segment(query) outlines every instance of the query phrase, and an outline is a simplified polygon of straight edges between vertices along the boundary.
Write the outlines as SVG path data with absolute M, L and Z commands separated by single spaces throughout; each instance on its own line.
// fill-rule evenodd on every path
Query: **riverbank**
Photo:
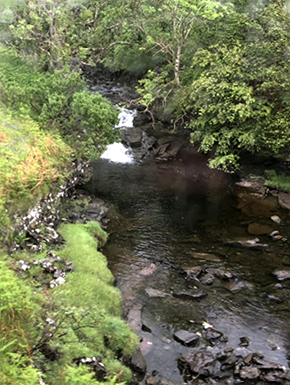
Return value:
M 99 199 L 83 194 L 80 200 L 75 199 L 74 187 L 83 176 L 83 165 L 75 163 L 72 167 L 69 162 L 64 176 L 70 174 L 69 183 L 64 183 L 64 179 L 55 184 L 54 193 L 49 193 L 47 187 L 44 201 L 40 199 L 41 195 L 33 195 L 37 187 L 46 185 L 44 180 L 35 187 L 28 189 L 38 204 L 23 217 L 18 213 L 17 238 L 13 239 L 12 232 L 6 239 L 9 244 L 10 257 L 3 253 L 3 257 L 17 273 L 19 278 L 32 285 L 20 290 L 27 293 L 32 290 L 41 294 L 37 301 L 46 312 L 41 314 L 28 306 L 31 319 L 36 320 L 41 326 L 35 330 L 33 325 L 26 324 L 19 329 L 33 329 L 24 334 L 25 342 L 25 351 L 21 351 L 22 356 L 29 357 L 29 371 L 34 364 L 46 376 L 43 381 L 48 384 L 64 383 L 95 383 L 92 375 L 102 381 L 108 376 L 110 381 L 130 381 L 130 371 L 119 362 L 131 362 L 128 358 L 137 346 L 136 336 L 130 332 L 122 321 L 120 293 L 107 297 L 107 293 L 119 293 L 113 287 L 113 280 L 109 270 L 103 270 L 106 258 L 100 253 L 94 254 L 97 247 L 92 238 L 91 229 L 96 229 L 95 224 L 81 225 L 81 221 L 96 220 L 106 224 L 107 220 L 104 216 L 107 209 Z M 160 164 L 153 171 L 150 178 L 154 183 L 154 189 L 175 192 L 183 186 L 182 194 L 192 194 L 198 188 L 198 196 L 206 190 L 213 201 L 210 207 L 220 205 L 215 193 L 227 185 L 227 175 L 218 171 L 209 171 L 206 165 L 205 158 L 195 150 L 189 149 L 190 145 L 184 141 L 184 135 L 169 134 L 164 131 L 153 130 L 150 123 L 146 122 L 147 131 L 139 127 L 131 131 L 121 130 L 123 142 L 132 147 L 138 161 L 152 158 Z M 272 204 L 271 194 L 264 185 L 263 179 L 240 180 L 240 187 L 252 190 L 241 195 L 242 212 L 250 207 L 257 210 L 257 193 L 263 203 L 262 211 L 268 203 Z M 157 263 L 151 263 L 138 273 L 145 280 L 160 270 L 161 259 L 159 255 Z M 163 292 L 147 286 L 147 294 L 154 303 L 154 298 L 164 298 Z M 8 371 L 8 362 L 4 360 L 4 370 L 11 376 L 20 375 L 18 370 L 22 364 L 18 357 L 15 363 L 15 373 Z M 151 345 L 146 327 L 140 332 L 144 338 L 145 355 Z M 122 205 L 135 204 L 136 196 L 126 193 Z M 98 302 L 97 312 L 95 306 L 100 297 L 109 305 L 109 310 L 100 311 L 102 303 Z M 18 253 L 24 245 L 41 254 Z M 92 272 L 99 278 L 106 277 L 104 282 L 101 278 L 98 286 L 95 281 L 91 282 Z M 60 232 L 55 231 L 60 222 L 71 222 L 78 224 L 61 226 Z M 282 239 L 288 234 L 276 232 L 277 241 L 285 243 Z M 126 309 L 136 310 L 130 298 L 125 304 Z M 104 239 L 104 234 L 99 230 L 95 233 L 102 245 Z M 200 250 L 196 254 L 195 258 L 213 255 Z M 4 348 L 4 352 L 13 353 L 17 345 L 13 345 Z M 91 374 L 81 369 L 79 364 L 83 364 L 93 370 Z M 201 279 L 210 267 L 206 265 L 201 268 Z M 256 234 L 251 225 L 252 220 L 245 226 L 251 229 L 250 234 Z M 136 369 L 141 362 L 143 374 L 146 365 L 141 358 Z M 190 239 L 188 245 L 196 246 L 196 239 Z M 143 223 L 152 223 L 153 219 L 150 215 Z M 97 259 L 103 265 L 94 270 Z M 205 227 L 202 216 L 196 221 L 201 221 L 201 228 Z M 244 196 L 253 200 L 243 204 Z M 270 210 L 281 208 L 277 202 Z M 186 204 L 191 213 L 190 198 Z M 113 186 L 105 183 L 110 192 Z M 64 200 L 64 197 L 69 197 L 68 206 Z M 140 304 L 137 304 L 137 313 L 140 314 Z M 221 279 L 217 271 L 215 279 Z M 208 203 L 201 202 L 202 206 L 206 207 Z M 207 218 L 210 222 L 218 218 Z M 192 152 L 196 157 L 190 160 Z M 184 227 L 184 220 L 178 224 Z M 105 292 L 98 291 L 105 286 Z M 171 298 L 171 291 L 165 298 Z M 163 342 L 168 343 L 170 335 Z M 65 249 L 60 248 L 62 244 L 66 245 Z M 230 231 L 229 225 L 223 227 Z M 270 236 L 263 232 L 261 236 Z M 242 242 L 240 236 L 236 242 Z M 19 279 L 15 285 L 21 285 Z M 33 161 L 28 164 L 34 167 Z M 39 374 L 36 380 L 39 384 Z M 87 245 L 93 246 L 88 250 Z M 99 348 L 94 350 L 95 345 Z
M 1 352 L 0 379 L 3 384 L 13 383 L 21 385 L 28 380 L 30 384 L 96 384 L 101 382 L 112 383 L 123 381 L 129 382 L 132 377 L 130 369 L 121 362 L 129 363 L 138 345 L 138 339 L 122 319 L 121 305 L 122 301 L 119 290 L 115 288 L 113 276 L 107 267 L 106 258 L 98 249 L 105 243 L 107 236 L 96 221 L 85 224 L 64 224 L 59 228 L 60 223 L 65 222 L 62 207 L 66 199 L 70 199 L 74 187 L 84 176 L 86 165 L 70 161 L 72 151 L 58 136 L 41 132 L 37 124 L 27 117 L 15 118 L 6 110 L 2 108 L 1 113 L 1 229 L 2 240 L 0 277 L 1 309 Z

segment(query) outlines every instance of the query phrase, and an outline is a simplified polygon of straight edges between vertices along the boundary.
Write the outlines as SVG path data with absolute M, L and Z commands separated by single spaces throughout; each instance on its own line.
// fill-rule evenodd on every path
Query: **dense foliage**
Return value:
M 117 112 L 109 102 L 98 94 L 92 94 L 86 89 L 84 81 L 76 71 L 70 71 L 68 66 L 50 73 L 36 72 L 21 60 L 17 58 L 9 51 L 3 49 L 0 55 L 0 83 L 1 87 L 0 96 L 0 101 L 17 114 L 27 114 L 43 128 L 48 131 L 57 130 L 68 144 L 74 149 L 74 153 L 77 158 L 84 157 L 92 159 L 97 158 L 106 147 L 116 139 L 116 134 L 113 127 L 116 122 Z
M 142 78 L 139 87 L 141 102 L 151 113 L 156 109 L 162 108 L 174 127 L 179 123 L 188 122 L 188 126 L 192 131 L 192 142 L 199 144 L 202 151 L 211 153 L 210 166 L 228 170 L 237 167 L 241 151 L 260 152 L 282 156 L 288 155 L 289 129 L 289 46 L 290 16 L 286 5 L 280 0 L 259 0 L 255 2 L 248 0 L 230 0 L 223 2 L 215 0 L 139 0 L 111 0 L 104 2 L 100 0 L 56 1 L 23 0 L 18 2 L 14 1 L 2 6 L 5 11 L 2 15 L 2 41 L 11 46 L 14 50 L 37 68 L 50 69 L 60 68 L 65 63 L 76 64 L 101 62 L 115 70 L 126 70 Z

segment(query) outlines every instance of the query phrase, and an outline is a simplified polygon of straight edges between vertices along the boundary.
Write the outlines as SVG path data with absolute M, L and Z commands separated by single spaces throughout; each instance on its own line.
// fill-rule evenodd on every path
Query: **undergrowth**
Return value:
M 9 111 L 2 106 L 0 109 L 0 227 L 8 226 L 9 222 L 9 212 L 15 209 L 16 206 L 22 205 L 25 209 L 36 201 L 38 197 L 47 193 L 52 184 L 58 181 L 61 182 L 67 175 L 66 168 L 70 162 L 71 150 L 61 139 L 56 133 L 45 133 L 41 131 L 37 123 L 26 116 L 18 117 L 13 117 Z

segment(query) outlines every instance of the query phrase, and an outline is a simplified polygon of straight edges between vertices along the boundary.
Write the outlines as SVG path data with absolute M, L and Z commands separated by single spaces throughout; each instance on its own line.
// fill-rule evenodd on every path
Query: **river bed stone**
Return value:
M 180 330 L 176 332 L 173 334 L 175 340 L 186 346 L 195 346 L 198 344 L 200 337 L 196 333 L 184 330 Z
M 290 278 L 290 270 L 275 270 L 273 273 L 276 278 L 280 281 L 282 281 L 289 280 Z
M 174 297 L 182 299 L 199 300 L 206 297 L 208 295 L 202 290 L 199 290 L 195 291 L 186 291 L 188 292 L 178 291 L 174 292 L 173 295 Z
M 247 230 L 250 233 L 248 234 L 257 235 L 265 235 L 270 234 L 273 230 L 273 228 L 267 225 L 265 225 L 257 223 L 251 223 L 250 225 L 249 223 Z

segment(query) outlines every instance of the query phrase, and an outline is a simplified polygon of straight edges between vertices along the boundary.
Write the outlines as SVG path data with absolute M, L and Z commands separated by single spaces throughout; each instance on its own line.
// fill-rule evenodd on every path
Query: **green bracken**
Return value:
M 53 183 L 62 181 L 68 175 L 67 170 L 70 160 L 71 154 L 71 150 L 68 146 L 64 144 L 59 135 L 55 133 L 45 133 L 41 131 L 37 123 L 26 116 L 16 118 L 4 107 L 0 108 L 0 225 L 2 226 L 9 223 L 9 213 L 17 208 L 25 210 L 41 196 L 48 192 Z

